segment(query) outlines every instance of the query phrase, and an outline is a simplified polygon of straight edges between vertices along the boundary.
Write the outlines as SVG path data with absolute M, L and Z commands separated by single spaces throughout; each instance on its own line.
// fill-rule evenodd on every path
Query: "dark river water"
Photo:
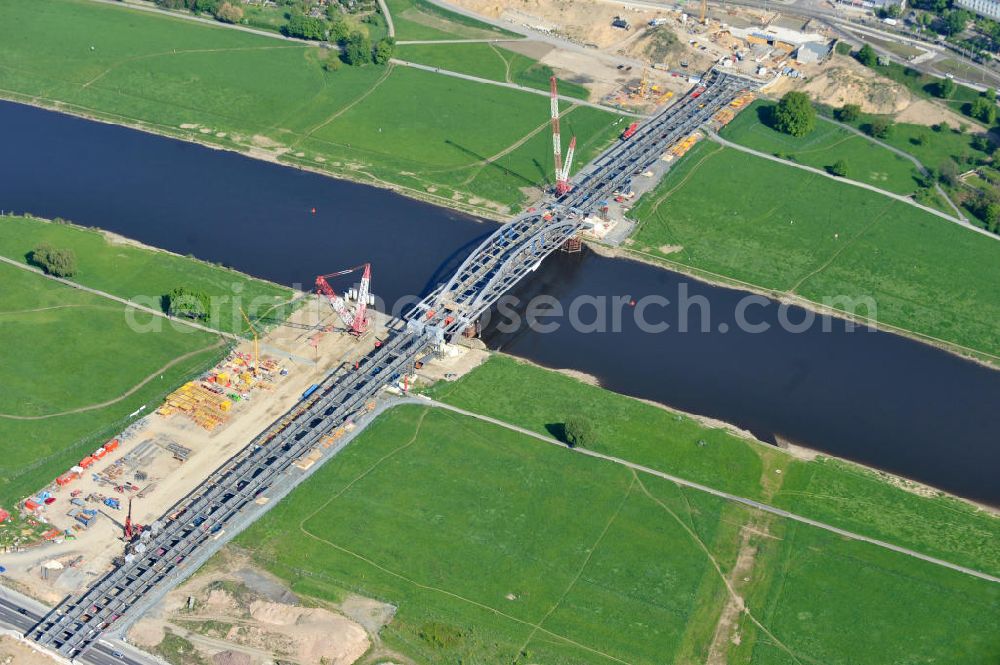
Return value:
M 555 254 L 513 292 L 520 303 L 492 316 L 482 335 L 488 345 L 553 368 L 571 368 L 598 377 L 603 387 L 733 423 L 767 441 L 786 440 L 903 475 L 976 500 L 1000 506 L 1000 373 L 893 334 L 846 329 L 845 321 L 818 318 L 802 332 L 788 330 L 810 315 L 797 307 L 781 311 L 775 302 L 746 302 L 746 293 L 712 286 L 644 264 L 602 257 L 586 250 L 579 254 Z M 425 292 L 448 274 L 495 225 L 376 189 L 147 134 L 0 101 L 0 208 L 105 228 L 155 246 L 229 265 L 251 274 L 288 285 L 311 285 L 315 276 L 369 261 L 373 264 L 373 290 L 389 305 Z M 528 302 L 536 311 L 562 306 L 565 316 L 534 317 L 554 330 L 508 329 L 510 318 L 525 315 Z M 738 326 L 741 306 L 747 322 L 768 330 L 753 333 Z M 686 333 L 680 329 L 684 312 L 690 314 Z M 689 304 L 683 308 L 651 297 Z

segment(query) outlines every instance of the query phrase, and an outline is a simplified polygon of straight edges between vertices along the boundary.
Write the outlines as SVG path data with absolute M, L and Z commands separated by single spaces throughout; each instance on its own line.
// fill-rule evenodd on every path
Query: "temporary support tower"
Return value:
M 254 339 L 254 359 L 253 374 L 256 376 L 259 370 L 259 341 L 257 332 L 244 310 L 240 307 L 240 311 L 244 319 L 249 327 Z
M 128 511 L 124 525 L 124 538 L 127 543 L 131 542 L 133 538 L 132 509 L 132 498 L 129 499 Z
M 366 313 L 370 289 L 370 264 L 363 264 L 349 269 L 325 275 L 318 276 L 315 281 L 317 292 L 325 296 L 333 309 L 349 329 L 352 334 L 359 336 L 367 330 L 368 324 Z M 343 276 L 364 268 L 363 275 L 359 290 L 355 312 L 350 312 L 345 302 L 334 290 L 329 283 L 329 279 Z
M 556 179 L 556 193 L 558 197 L 567 193 L 571 188 L 569 184 L 569 173 L 575 148 L 576 138 L 572 137 L 565 166 L 562 163 L 558 93 L 556 76 L 551 76 L 550 81 L 550 113 L 553 137 L 554 172 Z

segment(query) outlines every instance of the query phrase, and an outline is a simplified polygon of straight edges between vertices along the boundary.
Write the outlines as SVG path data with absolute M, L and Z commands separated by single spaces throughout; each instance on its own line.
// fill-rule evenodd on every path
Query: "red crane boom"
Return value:
M 553 139 L 554 170 L 556 181 L 556 196 L 561 196 L 571 189 L 568 181 L 570 168 L 576 141 L 575 137 L 571 140 L 565 168 L 562 163 L 559 106 L 556 76 L 551 76 L 550 81 L 550 111 Z
M 367 330 L 368 322 L 365 316 L 370 289 L 370 264 L 363 264 L 345 270 L 325 275 L 317 276 L 315 281 L 317 292 L 325 296 L 335 312 L 354 335 L 360 335 Z M 343 298 L 339 296 L 329 283 L 329 279 L 343 276 L 357 271 L 363 268 L 364 272 L 358 294 L 358 299 L 354 313 L 349 310 Z

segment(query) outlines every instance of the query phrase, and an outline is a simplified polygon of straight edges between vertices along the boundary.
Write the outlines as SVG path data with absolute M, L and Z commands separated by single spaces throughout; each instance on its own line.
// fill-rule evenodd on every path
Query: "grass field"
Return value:
M 401 67 L 344 67 L 328 73 L 321 66 L 330 51 L 175 18 L 79 0 L 57 0 L 41 4 L 19 2 L 0 5 L 0 95 L 19 99 L 301 165 L 364 181 L 395 184 L 448 205 L 495 211 L 502 206 L 514 208 L 528 200 L 523 189 L 544 183 L 537 169 L 510 170 L 494 163 L 490 179 L 476 177 L 489 157 L 548 164 L 550 152 L 537 143 L 519 143 L 548 120 L 547 100 L 542 96 Z M 581 141 L 612 141 L 618 116 L 588 108 L 579 110 Z M 61 40 L 50 39 L 52 29 L 66 34 Z M 532 77 L 528 66 L 521 75 Z
M 720 521 L 723 506 L 647 477 L 640 482 L 626 469 L 597 463 L 497 427 L 438 411 L 402 406 L 375 423 L 364 435 L 237 540 L 276 573 L 293 579 L 296 591 L 329 598 L 354 590 L 398 604 L 399 612 L 382 634 L 383 640 L 422 662 L 668 662 L 681 654 L 702 658 L 710 635 L 688 620 L 720 600 L 721 580 L 685 526 L 712 546 L 731 526 Z M 732 565 L 733 550 L 719 555 L 724 566 Z M 646 494 L 646 490 L 677 514 L 676 518 Z M 309 577 L 298 577 L 294 569 L 309 571 Z M 294 539 L 296 548 L 282 546 Z
M 734 119 L 721 133 L 724 138 L 756 150 L 773 154 L 821 169 L 828 168 L 840 159 L 847 163 L 847 177 L 891 192 L 905 195 L 914 193 L 919 187 L 919 172 L 912 162 L 867 139 L 828 122 L 818 121 L 815 130 L 805 137 L 798 138 L 772 129 L 765 121 L 777 104 L 765 101 L 757 101 Z
M 0 368 L 0 415 L 44 418 L 27 420 L 0 416 L 0 436 L 5 454 L 0 469 L 0 506 L 9 508 L 17 500 L 43 486 L 128 424 L 128 415 L 144 405 L 150 412 L 167 393 L 216 362 L 225 350 L 216 336 L 129 310 L 119 303 L 66 286 L 6 264 L 0 264 L 0 346 L 5 352 Z M 191 259 L 125 244 L 111 244 L 97 231 L 29 218 L 0 216 L 0 255 L 25 262 L 25 255 L 40 242 L 74 250 L 79 268 L 73 281 L 157 308 L 161 296 L 179 285 L 207 293 L 219 304 L 217 317 L 208 322 L 223 330 L 244 332 L 244 322 L 234 304 L 237 293 L 250 315 L 266 313 L 272 304 L 285 302 L 292 293 L 287 289 L 236 272 Z M 74 413 L 63 413 L 115 400 L 112 404 Z M 275 308 L 270 315 L 281 317 L 286 308 Z M 125 395 L 148 377 L 153 377 L 131 394 Z
M 71 280 L 153 308 L 161 307 L 160 298 L 176 287 L 181 286 L 208 294 L 217 305 L 216 315 L 206 324 L 227 332 L 246 333 L 246 325 L 237 307 L 242 306 L 253 319 L 268 313 L 280 318 L 283 309 L 276 306 L 287 302 L 292 296 L 291 290 L 272 283 L 252 278 L 244 274 L 188 258 L 131 245 L 110 243 L 101 232 L 68 224 L 60 224 L 32 218 L 0 216 L 0 255 L 28 263 L 26 256 L 40 243 L 47 242 L 58 248 L 72 249 L 77 258 L 78 270 Z M 149 315 L 142 315 L 143 322 Z
M 17 500 L 48 483 L 118 431 L 130 413 L 145 404 L 148 408 L 198 370 L 205 369 L 225 350 L 211 334 L 164 326 L 159 332 L 137 333 L 128 325 L 125 307 L 5 264 L 0 264 L 0 346 L 5 360 L 0 366 L 0 436 L 4 453 L 0 469 L 0 506 L 10 509 Z M 151 375 L 152 379 L 132 395 L 105 407 L 60 415 L 69 411 L 117 399 Z M 50 416 L 42 419 L 18 419 L 9 417 Z
M 616 465 L 587 458 L 481 421 L 417 406 L 403 406 L 387 414 L 235 541 L 300 594 L 335 601 L 353 592 L 396 604 L 399 612 L 380 635 L 386 645 L 422 663 L 626 663 L 705 662 L 722 609 L 729 597 L 722 580 L 737 562 L 741 527 L 752 519 L 749 509 Z M 755 624 L 744 627 L 740 646 L 722 645 L 759 663 L 782 663 L 790 651 L 801 663 L 921 662 L 930 653 L 937 663 L 987 663 L 997 652 L 996 632 L 1000 590 L 995 585 L 870 546 L 863 546 L 775 519 L 752 572 L 750 615 L 782 643 L 755 634 Z
M 447 43 L 443 44 L 424 44 L 402 45 L 397 48 L 396 58 L 498 81 L 518 84 L 542 90 L 549 90 L 549 79 L 554 74 L 550 68 L 532 59 L 496 45 L 484 43 L 468 43 L 460 44 Z M 589 97 L 589 92 L 584 86 L 560 80 L 559 87 L 560 94 L 585 99 Z
M 893 542 L 937 557 L 1000 575 L 1000 520 L 957 500 L 945 497 L 927 498 L 897 488 L 863 467 L 832 459 L 798 460 L 775 448 L 751 442 L 720 429 L 708 428 L 688 417 L 589 385 L 558 373 L 528 365 L 503 356 L 494 356 L 483 366 L 455 383 L 438 384 L 431 392 L 438 399 L 475 412 L 485 414 L 549 436 L 569 415 L 585 413 L 596 428 L 595 450 L 743 496 L 758 499 L 849 530 Z
M 394 23 L 397 40 L 485 39 L 508 38 L 519 38 L 521 35 L 491 25 L 444 9 L 423 0 L 385 0 Z
M 745 616 L 740 617 L 742 642 L 730 648 L 729 662 L 762 665 L 885 663 L 923 663 L 985 665 L 995 663 L 1000 653 L 1000 585 L 980 580 L 802 525 L 774 520 L 770 538 L 756 538 L 758 562 L 745 597 L 755 616 L 773 636 L 766 635 Z
M 966 230 L 900 202 L 809 173 L 704 142 L 696 146 L 653 192 L 644 196 L 632 213 L 640 222 L 634 248 L 684 266 L 735 279 L 769 291 L 798 294 L 819 304 L 840 296 L 875 298 L 877 321 L 997 356 L 1000 352 L 995 323 L 1000 319 L 1000 290 L 990 287 L 1000 279 L 1000 242 Z M 659 248 L 677 244 L 684 249 L 666 254 Z M 816 201 L 836 202 L 832 205 L 817 206 Z
M 972 145 L 975 134 L 971 131 L 963 133 L 951 128 L 944 128 L 940 131 L 935 131 L 928 126 L 909 123 L 894 123 L 889 136 L 880 140 L 914 156 L 927 167 L 936 171 L 945 161 L 950 160 L 955 162 L 960 171 L 967 169 L 969 160 L 980 160 L 988 157 L 987 153 L 976 149 Z M 851 125 L 863 130 L 876 116 L 864 114 Z

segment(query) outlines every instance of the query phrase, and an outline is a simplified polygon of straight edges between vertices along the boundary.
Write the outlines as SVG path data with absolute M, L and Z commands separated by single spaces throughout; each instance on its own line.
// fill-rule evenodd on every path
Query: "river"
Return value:
M 584 325 L 594 323 L 598 307 L 606 314 L 609 330 L 576 331 L 566 317 L 547 319 L 557 330 L 541 333 L 524 326 L 513 332 L 498 329 L 506 317 L 496 316 L 483 332 L 487 345 L 550 367 L 572 369 L 594 376 L 606 388 L 731 423 L 769 442 L 785 440 L 902 475 L 971 499 L 1000 507 L 1000 444 L 1000 373 L 895 334 L 846 329 L 846 321 L 818 319 L 803 332 L 788 332 L 780 323 L 782 315 L 793 325 L 810 314 L 796 307 L 780 312 L 776 302 L 747 307 L 746 319 L 769 330 L 753 333 L 740 329 L 736 313 L 744 292 L 713 286 L 638 262 L 606 258 L 587 250 L 578 254 L 555 254 L 513 292 L 523 303 L 542 294 L 568 311 L 574 302 L 589 302 L 578 316 Z M 0 208 L 104 228 L 155 246 L 231 266 L 250 274 L 288 285 L 309 286 L 316 275 L 371 261 L 374 291 L 388 304 L 423 293 L 446 276 L 495 224 L 377 189 L 179 141 L 0 101 L 0 138 L 6 158 L 0 164 Z M 647 303 L 651 296 L 706 301 L 710 323 L 702 330 L 699 306 L 682 310 L 695 315 L 686 333 L 680 330 L 682 308 Z M 645 332 L 636 320 L 641 309 L 648 325 L 669 324 L 664 332 Z M 621 326 L 614 326 L 614 306 L 603 307 L 617 297 Z

